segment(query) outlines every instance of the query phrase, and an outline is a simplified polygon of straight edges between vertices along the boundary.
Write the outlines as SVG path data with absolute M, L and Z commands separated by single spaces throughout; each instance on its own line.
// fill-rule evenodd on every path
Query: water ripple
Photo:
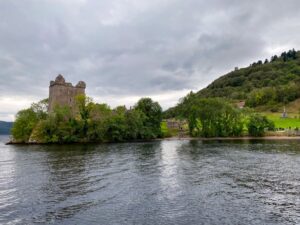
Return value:
M 300 224 L 300 141 L 237 142 L 201 141 L 164 141 L 160 142 L 96 145 L 38 146 L 4 146 L 0 136 L 0 224 L 29 224 L 36 223 L 67 224 L 254 224 Z

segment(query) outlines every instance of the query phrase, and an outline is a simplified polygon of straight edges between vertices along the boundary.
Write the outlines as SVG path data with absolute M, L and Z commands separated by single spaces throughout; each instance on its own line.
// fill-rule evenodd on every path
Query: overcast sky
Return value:
M 17 111 L 25 107 L 29 107 L 31 102 L 47 98 L 49 81 L 61 73 L 69 81 L 74 84 L 83 79 L 87 84 L 87 94 L 99 102 L 105 102 L 113 107 L 120 104 L 129 106 L 133 104 L 141 97 L 148 96 L 160 102 L 164 109 L 176 104 L 179 98 L 191 90 L 195 91 L 205 87 L 216 78 L 232 70 L 235 66 L 242 67 L 256 61 L 292 48 L 300 49 L 300 0 L 294 0 L 181 0 L 0 0 L 0 120 L 12 121 Z

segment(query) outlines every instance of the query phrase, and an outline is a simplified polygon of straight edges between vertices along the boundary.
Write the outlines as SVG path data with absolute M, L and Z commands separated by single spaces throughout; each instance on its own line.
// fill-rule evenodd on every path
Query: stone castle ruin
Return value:
M 49 92 L 49 101 L 48 112 L 52 112 L 53 111 L 55 106 L 70 106 L 73 112 L 76 110 L 76 101 L 75 97 L 79 95 L 85 95 L 85 90 L 86 86 L 85 82 L 81 81 L 80 80 L 76 86 L 74 86 L 70 83 L 65 82 L 65 81 L 64 77 L 60 74 L 56 77 L 55 81 L 50 81 Z

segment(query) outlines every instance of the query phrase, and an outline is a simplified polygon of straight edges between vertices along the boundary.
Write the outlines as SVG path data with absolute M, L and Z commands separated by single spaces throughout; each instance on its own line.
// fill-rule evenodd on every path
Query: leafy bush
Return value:
M 13 136 L 16 141 L 20 142 L 24 142 L 28 141 L 33 130 L 38 121 L 38 119 L 37 115 L 32 108 L 30 108 L 28 109 L 22 110 L 17 113 L 15 121 L 11 131 Z
M 250 136 L 256 136 L 254 137 L 262 136 L 265 134 L 265 130 L 267 129 L 270 130 L 274 130 L 275 128 L 274 122 L 267 119 L 267 118 L 268 117 L 257 114 L 254 114 L 250 116 L 249 121 L 247 124 L 248 132 Z

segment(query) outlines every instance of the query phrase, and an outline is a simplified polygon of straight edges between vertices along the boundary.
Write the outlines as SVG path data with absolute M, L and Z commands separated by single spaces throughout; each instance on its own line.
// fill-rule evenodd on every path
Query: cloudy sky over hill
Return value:
M 83 79 L 87 84 L 87 94 L 100 102 L 106 102 L 113 106 L 120 104 L 131 105 L 143 96 L 149 96 L 158 101 L 165 108 L 173 105 L 190 90 L 199 90 L 221 75 L 232 70 L 236 66 L 241 67 L 291 48 L 300 49 L 300 2 L 296 0 L 254 0 L 250 1 L 228 0 L 213 0 L 209 1 L 195 0 L 85 0 L 10 0 L 0 2 L 0 120 L 12 120 L 15 113 L 22 108 L 29 106 L 31 102 L 48 97 L 48 83 L 59 73 L 63 74 L 67 80 L 74 84 Z

